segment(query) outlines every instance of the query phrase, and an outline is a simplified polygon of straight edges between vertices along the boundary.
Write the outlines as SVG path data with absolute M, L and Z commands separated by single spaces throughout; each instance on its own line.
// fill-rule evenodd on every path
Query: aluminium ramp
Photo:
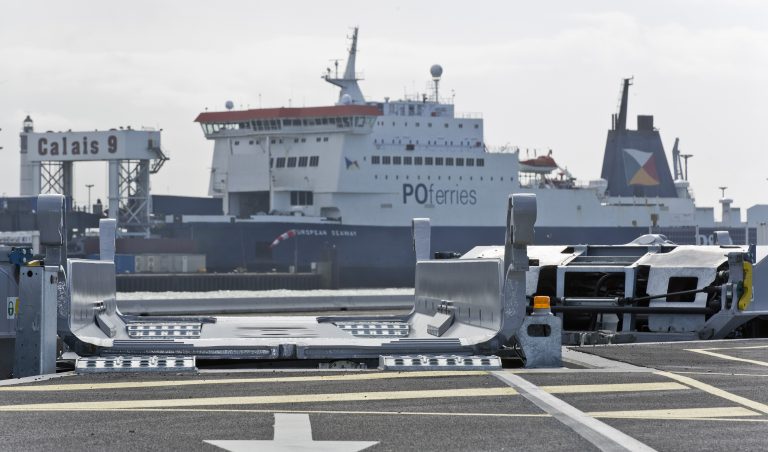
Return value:
M 60 323 L 69 342 L 80 355 L 144 355 L 189 356 L 242 359 L 330 359 L 377 358 L 381 355 L 436 354 L 472 355 L 493 353 L 509 340 L 509 331 L 516 331 L 524 319 L 511 313 L 525 313 L 525 297 L 505 297 L 504 262 L 500 259 L 471 259 L 417 262 L 415 307 L 409 315 L 398 318 L 387 316 L 359 317 L 258 317 L 213 316 L 197 317 L 139 317 L 122 315 L 116 306 L 114 264 L 110 262 L 69 259 L 68 263 L 66 295 L 60 303 Z

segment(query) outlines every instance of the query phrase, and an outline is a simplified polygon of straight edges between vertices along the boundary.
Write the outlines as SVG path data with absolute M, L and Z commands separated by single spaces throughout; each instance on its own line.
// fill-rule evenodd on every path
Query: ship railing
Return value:
M 482 113 L 476 112 L 461 112 L 457 114 L 456 113 L 456 117 L 462 119 L 482 119 L 483 117 Z
M 499 146 L 491 146 L 485 145 L 485 151 L 489 153 L 504 153 L 506 154 L 519 153 L 520 149 L 518 146 L 505 145 Z

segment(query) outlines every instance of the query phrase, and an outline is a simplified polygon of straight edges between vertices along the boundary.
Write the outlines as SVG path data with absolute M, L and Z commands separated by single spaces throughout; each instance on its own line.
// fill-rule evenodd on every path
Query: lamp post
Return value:
M 92 212 L 91 197 L 91 190 L 93 186 L 94 188 L 94 184 L 87 184 L 85 185 L 88 190 L 88 199 L 87 212 Z

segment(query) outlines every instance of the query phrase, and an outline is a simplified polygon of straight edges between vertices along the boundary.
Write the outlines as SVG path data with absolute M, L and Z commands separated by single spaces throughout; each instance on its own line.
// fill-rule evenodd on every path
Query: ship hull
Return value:
M 410 227 L 361 226 L 332 223 L 250 222 L 198 223 L 166 224 L 161 234 L 166 237 L 192 239 L 198 244 L 199 252 L 206 254 L 208 272 L 229 272 L 235 270 L 266 272 L 272 271 L 283 272 L 294 266 L 300 271 L 309 271 L 313 264 L 327 264 L 326 268 L 332 269 L 334 285 L 341 287 L 405 287 L 413 285 L 415 260 Z M 623 227 L 585 227 L 541 226 L 535 228 L 535 243 L 541 245 L 610 244 L 625 244 L 648 232 L 663 234 L 678 244 L 713 244 L 714 228 L 679 227 L 671 228 Z M 475 246 L 503 244 L 505 231 L 504 227 L 448 227 L 432 226 L 431 251 L 451 251 L 463 254 Z M 735 244 L 754 243 L 757 231 L 753 228 L 727 228 Z M 296 231 L 295 236 L 280 241 L 274 246 L 270 246 L 276 238 L 290 230 Z

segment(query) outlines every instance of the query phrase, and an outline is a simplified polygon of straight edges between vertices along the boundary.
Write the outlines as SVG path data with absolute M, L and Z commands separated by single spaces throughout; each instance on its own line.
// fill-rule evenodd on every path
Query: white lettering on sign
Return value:
M 19 304 L 19 297 L 7 297 L 6 315 L 8 320 L 12 320 L 15 319 L 18 312 Z

